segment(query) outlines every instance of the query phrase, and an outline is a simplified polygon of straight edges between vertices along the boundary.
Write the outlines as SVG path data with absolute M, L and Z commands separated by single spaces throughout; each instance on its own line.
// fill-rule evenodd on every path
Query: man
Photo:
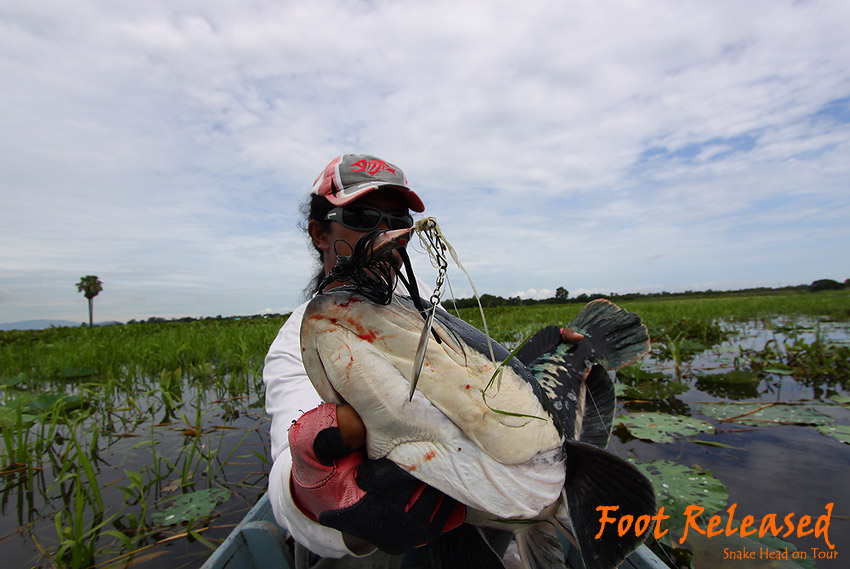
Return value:
M 296 541 L 296 569 L 357 567 L 390 569 L 400 567 L 406 551 L 430 541 L 462 523 L 465 511 L 463 505 L 427 486 L 387 460 L 369 461 L 357 442 L 365 435 L 358 417 L 349 406 L 323 405 L 307 376 L 302 363 L 299 336 L 305 303 L 294 311 L 271 346 L 265 361 L 266 407 L 272 418 L 271 434 L 273 466 L 270 474 L 269 494 L 277 522 L 288 529 Z M 396 229 L 413 226 L 411 212 L 425 211 L 421 198 L 409 188 L 401 168 L 373 156 L 348 154 L 332 160 L 317 178 L 311 192 L 306 228 L 321 263 L 320 277 L 325 275 L 335 266 L 339 254 L 348 254 L 361 236 L 377 228 Z
M 266 408 L 272 419 L 271 438 L 273 464 L 269 478 L 269 495 L 277 522 L 289 531 L 295 540 L 296 569 L 360 568 L 392 569 L 415 566 L 414 556 L 403 554 L 430 542 L 464 522 L 465 506 L 419 481 L 387 459 L 369 460 L 362 449 L 366 429 L 351 406 L 323 404 L 308 378 L 301 359 L 300 329 L 306 303 L 294 310 L 272 344 L 265 361 Z M 371 155 L 346 154 L 331 161 L 317 177 L 304 212 L 307 216 L 306 229 L 321 264 L 312 286 L 313 294 L 342 255 L 350 254 L 357 239 L 377 228 L 396 229 L 411 227 L 414 221 L 409 211 L 424 212 L 424 203 L 409 186 L 401 168 Z M 573 343 L 584 337 L 566 328 L 561 335 Z M 418 288 L 427 299 L 429 289 L 419 280 Z M 340 283 L 331 282 L 325 288 L 332 288 Z M 500 550 L 508 546 L 504 538 Z

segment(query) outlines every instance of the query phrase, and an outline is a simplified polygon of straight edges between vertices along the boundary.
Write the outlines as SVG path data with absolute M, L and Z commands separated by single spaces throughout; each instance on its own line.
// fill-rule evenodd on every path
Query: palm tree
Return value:
M 79 292 L 83 292 L 88 301 L 89 313 L 89 326 L 93 327 L 93 299 L 102 289 L 102 283 L 97 276 L 91 275 L 81 277 L 80 282 L 76 285 Z

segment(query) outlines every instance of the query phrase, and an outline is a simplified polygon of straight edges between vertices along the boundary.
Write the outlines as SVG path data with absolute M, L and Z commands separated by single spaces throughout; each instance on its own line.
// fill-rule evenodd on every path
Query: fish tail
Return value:
M 604 299 L 599 299 L 588 303 L 574 319 L 569 326 L 587 337 L 582 343 L 589 339 L 598 355 L 597 362 L 609 370 L 619 369 L 634 362 L 650 351 L 650 338 L 646 327 L 637 315 L 627 311 Z
M 635 521 L 641 516 L 655 516 L 657 506 L 655 492 L 651 482 L 631 463 L 588 444 L 568 441 L 564 445 L 568 467 L 564 491 L 571 529 L 573 533 L 586 569 L 611 569 L 620 565 L 625 558 L 641 545 L 652 531 L 651 523 L 639 537 L 633 530 L 620 537 L 617 527 L 609 522 L 603 527 L 600 522 L 602 514 L 598 507 L 617 506 L 617 510 L 609 510 L 608 517 L 619 518 L 630 514 Z
M 554 527 L 548 523 L 530 525 L 515 532 L 516 545 L 523 569 L 566 569 L 566 563 L 563 546 Z

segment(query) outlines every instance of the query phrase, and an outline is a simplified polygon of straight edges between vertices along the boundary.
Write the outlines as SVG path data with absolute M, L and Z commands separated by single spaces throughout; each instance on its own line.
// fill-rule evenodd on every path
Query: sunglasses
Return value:
M 413 217 L 408 213 L 386 213 L 376 208 L 368 207 L 335 207 L 326 214 L 325 220 L 335 221 L 350 229 L 358 231 L 370 231 L 377 228 L 381 224 L 382 220 L 386 220 L 389 229 L 405 229 L 413 226 Z

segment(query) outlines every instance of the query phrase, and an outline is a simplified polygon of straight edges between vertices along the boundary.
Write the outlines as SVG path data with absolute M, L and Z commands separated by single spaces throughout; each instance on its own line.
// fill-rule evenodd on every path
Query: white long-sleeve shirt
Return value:
M 305 516 L 294 503 L 290 488 L 290 478 L 292 459 L 289 449 L 288 430 L 291 424 L 305 412 L 318 406 L 322 401 L 310 382 L 302 362 L 300 340 L 300 329 L 307 301 L 293 311 L 272 343 L 265 359 L 263 375 L 266 411 L 271 417 L 271 456 L 273 464 L 270 472 L 268 494 L 277 523 L 288 530 L 296 541 L 321 557 L 339 558 L 345 555 L 362 556 L 373 552 L 374 548 L 363 551 L 351 551 L 346 545 L 340 531 L 322 525 Z M 427 299 L 431 291 L 421 280 L 417 279 L 420 294 Z M 407 294 L 400 282 L 395 291 Z

